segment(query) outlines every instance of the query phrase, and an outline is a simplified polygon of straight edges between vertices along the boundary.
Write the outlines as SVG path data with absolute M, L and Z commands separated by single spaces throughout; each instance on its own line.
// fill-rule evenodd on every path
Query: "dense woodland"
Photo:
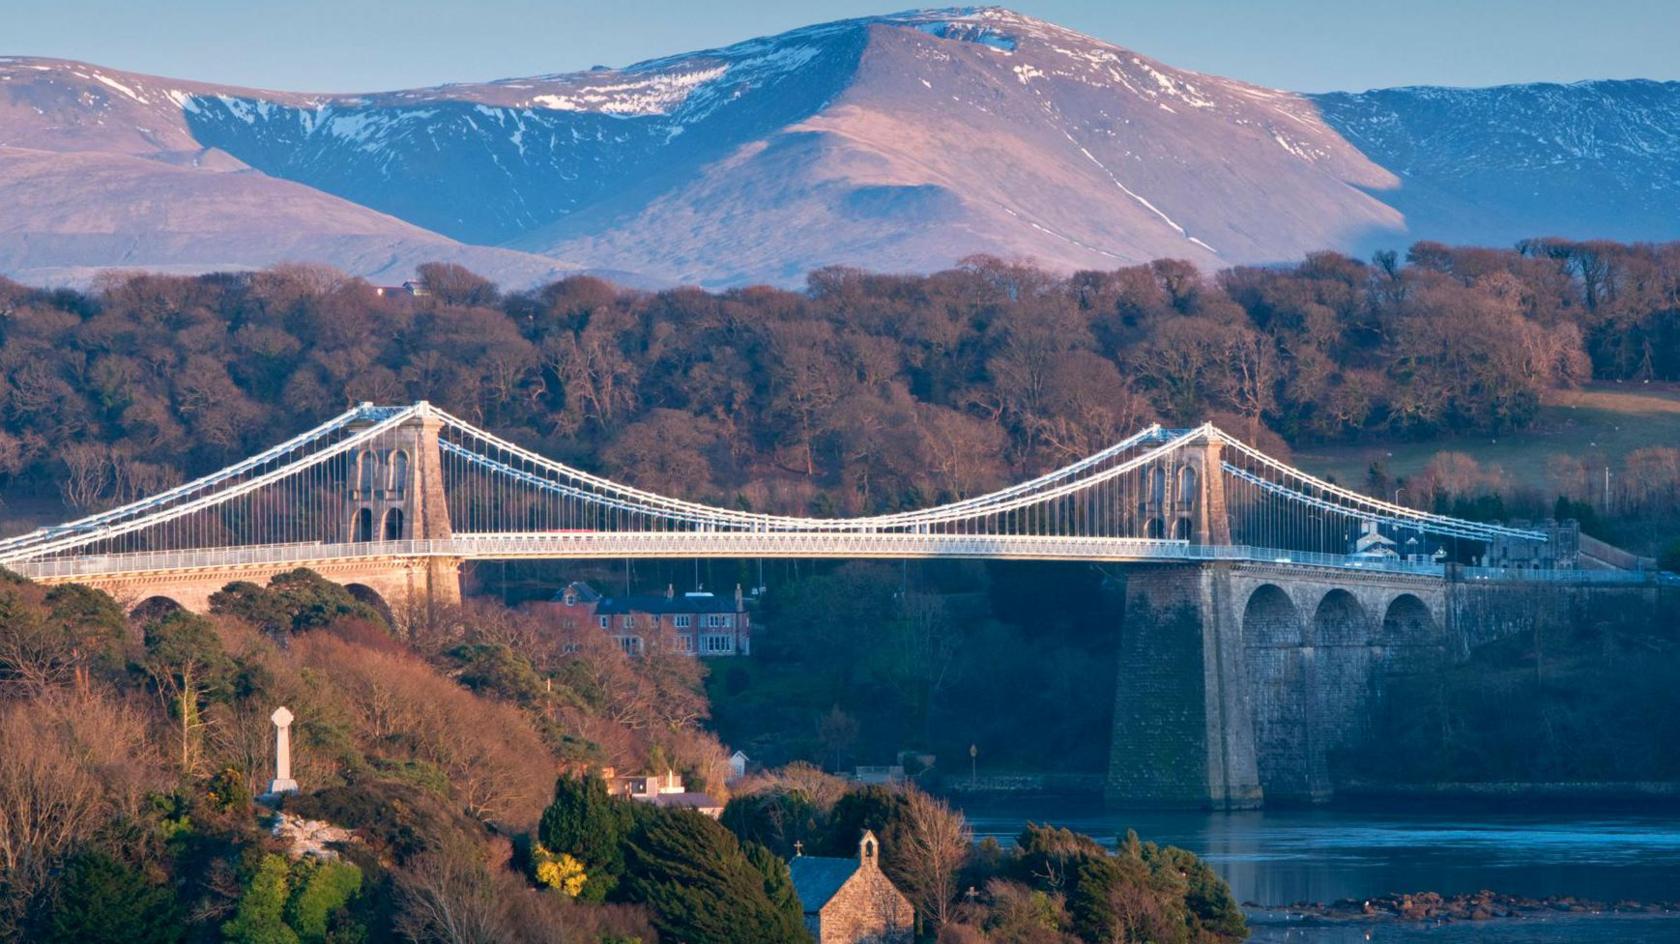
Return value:
M 1224 883 L 1191 853 L 1126 838 L 1112 851 L 1086 836 L 1030 826 L 1012 849 L 974 841 L 961 814 L 915 788 L 863 788 L 800 764 L 729 787 L 722 781 L 722 749 L 697 726 L 705 713 L 697 660 L 668 651 L 631 659 L 595 627 L 537 626 L 528 616 L 487 605 L 392 620 L 306 570 L 259 585 L 235 582 L 214 597 L 209 617 L 174 610 L 127 615 L 110 596 L 75 585 L 47 588 L 0 573 L 0 935 L 0 940 L 85 944 L 329 944 L 583 944 L 809 944 L 785 861 L 800 843 L 812 853 L 850 856 L 864 828 L 880 835 L 882 867 L 917 905 L 917 938 L 957 944 L 1093 944 L 1124 941 L 1218 944 L 1247 936 L 1242 916 Z M 730 798 L 720 823 L 698 813 L 613 797 L 594 770 L 605 761 L 637 769 L 678 767 L 691 787 Z M 274 811 L 252 801 L 271 769 L 273 705 L 293 709 L 294 773 L 303 790 L 279 804 L 288 824 L 317 838 L 306 844 L 276 828 Z
M 107 505 L 245 456 L 357 401 L 404 402 L 422 398 L 549 453 L 651 488 L 763 509 L 845 511 L 895 508 L 978 491 L 1086 454 L 1152 420 L 1181 425 L 1212 419 L 1261 445 L 1522 428 L 1548 389 L 1596 378 L 1680 380 L 1680 247 L 1535 240 L 1508 251 L 1416 244 L 1403 261 L 1389 254 L 1368 263 L 1326 252 L 1289 267 L 1232 269 L 1212 276 L 1177 261 L 1062 277 L 985 257 L 931 276 L 887 276 L 833 268 L 812 273 L 806 290 L 626 291 L 586 276 L 511 295 L 456 266 L 424 266 L 425 297 L 381 297 L 366 282 L 303 266 L 195 278 L 107 275 L 88 293 L 34 290 L 0 280 L 0 489 L 60 500 L 77 509 Z

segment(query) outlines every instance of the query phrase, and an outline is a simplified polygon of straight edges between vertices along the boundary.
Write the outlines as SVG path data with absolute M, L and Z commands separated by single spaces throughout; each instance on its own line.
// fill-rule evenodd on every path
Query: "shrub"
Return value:
M 292 891 L 285 909 L 286 922 L 293 929 L 304 944 L 323 944 L 327 941 L 330 922 L 334 915 L 342 911 L 361 888 L 363 876 L 359 868 L 347 862 L 303 859 L 292 867 Z
M 38 939 L 46 944 L 83 944 L 87 942 L 121 942 L 125 944 L 174 944 L 183 938 L 183 916 L 173 888 L 149 883 L 140 872 L 103 852 L 91 851 L 73 857 L 66 866 Z
M 288 868 L 286 860 L 279 855 L 267 854 L 260 858 L 245 885 L 232 919 L 222 926 L 223 937 L 230 944 L 301 944 L 296 932 L 284 922 L 284 914 L 289 895 Z

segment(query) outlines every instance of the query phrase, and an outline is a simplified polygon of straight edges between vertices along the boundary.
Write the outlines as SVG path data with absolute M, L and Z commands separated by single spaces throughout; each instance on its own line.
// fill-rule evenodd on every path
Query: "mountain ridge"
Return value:
M 1357 252 L 1421 239 L 1496 243 L 1543 234 L 1673 239 L 1680 170 L 1680 83 L 1613 80 L 1458 89 L 1428 86 L 1304 95 L 1170 66 L 1126 48 L 998 7 L 955 7 L 846 19 L 612 68 L 360 94 L 288 93 L 161 78 L 64 60 L 0 58 L 0 147 L 26 138 L 32 150 L 126 155 L 182 169 L 163 189 L 252 205 L 271 179 L 304 188 L 284 196 L 337 223 L 314 252 L 359 274 L 388 273 L 425 252 L 442 253 L 516 286 L 582 268 L 637 272 L 654 284 L 798 283 L 808 270 L 831 264 L 908 271 L 945 267 L 972 253 L 1031 258 L 1053 269 L 1109 268 L 1169 255 L 1209 268 L 1285 261 L 1322 248 Z M 177 245 L 156 262 L 191 267 L 195 241 L 175 230 L 193 228 L 256 264 L 281 253 L 312 252 L 307 226 L 294 219 L 274 233 L 261 215 L 188 216 L 160 243 Z M 52 263 L 97 266 L 109 253 L 97 239 L 76 250 L 59 220 L 25 218 L 0 227 L 0 271 L 44 270 Z M 133 218 L 150 172 L 106 202 L 109 217 Z M 1665 147 L 1641 166 L 1624 145 L 1643 134 Z M 0 160 L 0 192 L 18 190 L 10 160 Z M 1559 161 L 1579 141 L 1615 146 Z M 61 205 L 102 198 L 70 192 Z M 369 270 L 381 247 L 390 263 Z

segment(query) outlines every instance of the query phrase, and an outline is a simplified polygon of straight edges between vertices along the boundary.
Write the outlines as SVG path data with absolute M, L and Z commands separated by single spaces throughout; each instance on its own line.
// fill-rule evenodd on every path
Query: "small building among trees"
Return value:
M 732 596 L 720 596 L 700 590 L 679 594 L 669 585 L 663 595 L 604 596 L 583 582 L 573 582 L 556 594 L 549 604 L 568 616 L 598 623 L 600 628 L 611 635 L 628 655 L 640 655 L 656 644 L 668 645 L 685 654 L 705 658 L 751 654 L 751 621 L 747 601 L 739 585 Z
M 874 834 L 866 830 L 860 838 L 858 859 L 796 855 L 789 865 L 790 877 L 802 904 L 805 924 L 817 944 L 905 944 L 911 940 L 914 923 L 913 906 L 880 869 L 878 863 L 879 844 Z

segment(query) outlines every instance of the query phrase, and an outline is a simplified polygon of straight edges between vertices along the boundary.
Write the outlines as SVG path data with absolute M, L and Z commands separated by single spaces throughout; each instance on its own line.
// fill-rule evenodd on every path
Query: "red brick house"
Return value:
M 740 586 L 731 597 L 721 597 L 708 592 L 691 592 L 678 595 L 670 586 L 664 595 L 603 596 L 583 582 L 574 582 L 566 587 L 550 601 L 568 615 L 596 625 L 609 634 L 632 656 L 644 652 L 652 639 L 666 638 L 682 652 L 704 658 L 751 654 L 751 618 Z
M 789 864 L 791 878 L 802 905 L 806 926 L 817 944 L 908 944 L 912 937 L 915 916 L 910 902 L 878 868 L 878 841 L 872 832 L 866 830 L 860 839 L 858 859 L 796 856 Z

